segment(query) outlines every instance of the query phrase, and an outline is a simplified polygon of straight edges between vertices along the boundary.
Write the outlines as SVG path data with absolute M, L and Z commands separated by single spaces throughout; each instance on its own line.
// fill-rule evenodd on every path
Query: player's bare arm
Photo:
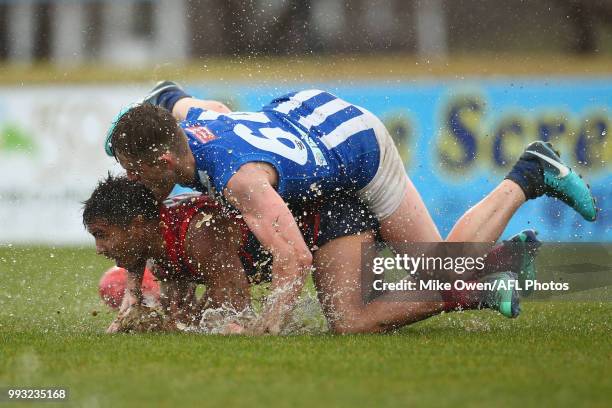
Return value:
M 252 329 L 253 334 L 278 333 L 291 310 L 304 284 L 305 279 L 312 266 L 312 256 L 288 207 L 273 187 L 276 183 L 276 173 L 272 167 L 265 163 L 247 163 L 230 179 L 223 193 L 230 203 L 240 210 L 247 225 L 263 246 L 272 253 L 273 260 L 271 294 L 268 301 L 264 306 L 260 319 Z
M 196 284 L 190 281 L 175 279 L 159 279 L 160 293 L 160 303 L 166 314 L 170 316 L 173 320 L 182 322 L 186 324 L 196 320 L 198 315 L 196 293 Z M 167 276 L 174 274 L 164 271 L 160 263 L 153 262 L 148 266 L 154 276 Z
M 165 312 L 173 321 L 181 322 L 188 325 L 198 320 L 199 313 L 198 304 L 195 294 L 196 284 L 192 282 L 177 280 L 162 280 L 160 283 L 160 301 Z
M 142 282 L 142 278 L 144 274 L 144 270 L 147 260 L 135 260 L 131 263 L 129 269 L 125 264 L 117 266 L 126 267 L 127 275 L 126 286 L 124 296 L 118 312 L 117 316 L 109 326 L 106 331 L 108 333 L 116 333 L 120 327 L 119 322 L 122 317 L 127 315 L 132 307 L 135 305 L 141 305 L 143 298 L 141 288 Z
M 142 293 L 141 288 L 142 278 L 142 274 L 132 271 L 128 270 L 127 277 L 126 288 L 124 298 L 119 310 L 120 313 L 124 312 L 130 307 L 135 304 L 142 302 Z
M 241 230 L 239 225 L 233 220 L 217 214 L 200 213 L 191 220 L 185 242 L 186 254 L 192 263 L 203 277 L 206 283 L 207 290 L 201 299 L 201 307 L 216 308 L 226 307 L 238 311 L 242 311 L 250 306 L 250 286 L 238 254 L 241 243 Z

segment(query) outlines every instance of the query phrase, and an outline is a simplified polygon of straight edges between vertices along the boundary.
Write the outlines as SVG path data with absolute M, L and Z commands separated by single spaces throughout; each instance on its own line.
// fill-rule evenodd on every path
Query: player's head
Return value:
M 90 197 L 84 202 L 83 213 L 83 221 L 85 226 L 95 239 L 97 252 L 116 261 L 118 265 L 128 265 L 137 260 L 155 257 L 160 250 L 159 229 L 160 219 L 159 204 L 150 190 L 140 183 L 130 180 L 124 176 L 113 176 L 109 174 L 107 178 L 99 183 Z
M 111 130 L 109 139 L 110 149 L 127 173 L 128 179 L 142 181 L 159 199 L 163 199 L 169 194 L 177 180 L 177 172 L 176 167 L 179 161 L 184 157 L 191 154 L 186 138 L 174 117 L 166 109 L 146 103 L 132 106 L 115 121 Z

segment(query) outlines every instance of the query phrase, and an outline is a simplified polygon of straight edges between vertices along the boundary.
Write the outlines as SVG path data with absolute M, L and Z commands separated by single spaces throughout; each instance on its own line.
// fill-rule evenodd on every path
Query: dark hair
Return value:
M 121 153 L 129 157 L 141 159 L 151 162 L 166 151 L 175 151 L 180 148 L 183 136 L 176 120 L 169 111 L 163 108 L 146 103 L 133 106 L 119 118 L 115 124 L 111 134 L 110 141 L 114 154 Z
M 125 227 L 129 226 L 135 217 L 141 216 L 146 220 L 159 220 L 160 216 L 160 210 L 159 203 L 155 198 L 152 192 L 140 183 L 128 180 L 126 176 L 113 176 L 109 173 L 107 178 L 99 182 L 89 199 L 83 202 L 83 222 L 86 227 L 96 220 L 104 220 L 110 224 Z

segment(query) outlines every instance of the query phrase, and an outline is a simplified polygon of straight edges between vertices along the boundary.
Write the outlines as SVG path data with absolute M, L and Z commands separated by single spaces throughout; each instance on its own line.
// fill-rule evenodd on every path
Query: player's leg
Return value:
M 361 244 L 374 244 L 374 237 L 372 232 L 365 232 L 358 235 L 346 236 L 332 240 L 321 247 L 314 255 L 314 263 L 315 271 L 313 276 L 319 299 L 331 329 L 336 333 L 372 333 L 388 331 L 433 316 L 445 310 L 445 304 L 440 297 L 437 301 L 422 302 L 417 300 L 427 295 L 431 298 L 432 293 L 407 292 L 406 298 L 400 301 L 391 300 L 391 296 L 384 295 L 365 305 L 362 293 L 361 258 Z
M 488 196 L 462 216 L 453 228 L 446 241 L 477 241 L 488 242 L 497 240 L 505 228 L 515 211 L 528 199 L 533 199 L 542 195 L 546 195 L 560 199 L 580 214 L 588 221 L 595 221 L 597 214 L 597 210 L 594 199 L 587 184 L 560 159 L 558 152 L 554 151 L 551 144 L 538 141 L 532 143 L 528 146 L 504 181 Z
M 558 155 L 548 143 L 534 142 L 528 146 L 504 181 L 491 193 L 477 205 L 468 211 L 458 222 L 446 241 L 479 242 L 493 242 L 497 240 L 516 211 L 527 199 L 532 199 L 545 194 L 560 199 L 577 211 L 587 220 L 592 221 L 596 218 L 596 207 L 588 186 L 581 178 L 562 162 Z M 358 194 L 380 221 L 382 238 L 388 243 L 416 242 L 439 242 L 441 238 L 433 221 L 418 192 L 406 174 L 400 157 L 390 135 L 382 122 L 374 115 L 366 111 L 377 138 L 380 150 L 380 159 L 379 168 L 373 179 Z
M 381 229 L 381 235 L 386 242 L 400 243 L 413 242 L 441 242 L 442 238 L 435 223 L 416 188 L 406 175 L 404 183 L 406 189 L 399 207 L 389 215 L 379 220 Z
M 505 179 L 501 184 L 496 187 L 493 191 L 477 204 L 464 213 L 454 226 L 446 239 L 447 242 L 496 242 L 501 235 L 514 214 L 526 200 L 524 193 L 518 185 L 513 182 Z
M 488 275 L 479 281 L 497 289 L 487 290 L 471 290 L 438 292 L 429 290 L 425 291 L 415 289 L 399 292 L 387 292 L 367 302 L 364 295 L 372 286 L 374 274 L 367 270 L 362 276 L 361 259 L 362 244 L 371 245 L 375 242 L 372 231 L 363 233 L 334 239 L 324 245 L 315 253 L 314 260 L 315 271 L 313 275 L 316 288 L 324 313 L 333 332 L 338 333 L 373 333 L 384 332 L 425 319 L 444 311 L 451 311 L 459 309 L 476 309 L 487 308 L 498 311 L 507 317 L 517 317 L 520 311 L 518 293 L 511 284 L 518 278 L 516 274 L 509 272 L 500 272 Z M 495 281 L 504 281 L 503 286 Z
M 499 237 L 516 211 L 525 201 L 525 195 L 518 185 L 511 181 L 505 180 L 480 202 L 465 213 L 459 220 L 445 241 L 452 242 L 495 242 Z M 406 178 L 406 192 L 398 208 L 388 216 L 380 220 L 381 233 L 385 241 L 397 243 L 408 242 L 438 242 L 442 240 L 438 231 L 418 192 L 410 180 Z
M 380 223 L 380 231 L 384 240 L 390 244 L 412 242 L 441 242 L 442 238 L 419 193 L 407 175 L 398 151 L 384 124 L 374 115 L 366 111 L 375 133 L 380 151 L 380 159 L 379 168 L 373 180 L 358 193 L 362 199 L 376 215 Z M 477 205 L 467 212 L 459 221 L 447 239 L 454 242 L 493 242 L 498 239 L 512 216 L 525 200 L 525 195 L 517 184 L 506 179 L 503 183 Z
M 359 197 L 375 215 L 379 221 L 381 235 L 386 242 L 393 243 L 420 242 L 441 242 L 442 238 L 429 212 L 416 188 L 408 177 L 398 151 L 391 137 L 383 123 L 374 114 L 362 108 L 358 108 L 364 112 L 365 119 L 373 128 L 380 151 L 380 158 L 377 172 L 374 177 L 365 187 L 357 192 Z
M 227 106 L 220 102 L 211 100 L 203 100 L 192 97 L 185 92 L 180 85 L 171 81 L 161 81 L 143 98 L 142 102 L 151 104 L 163 107 L 170 111 L 177 120 L 182 121 L 186 119 L 189 109 L 196 107 L 221 113 L 227 113 L 232 111 Z
M 183 121 L 187 118 L 187 114 L 191 108 L 201 108 L 205 110 L 213 111 L 219 113 L 230 113 L 231 111 L 226 105 L 218 101 L 212 100 L 203 100 L 195 98 L 190 97 L 181 99 L 175 103 L 172 109 L 172 113 L 175 118 L 179 121 Z

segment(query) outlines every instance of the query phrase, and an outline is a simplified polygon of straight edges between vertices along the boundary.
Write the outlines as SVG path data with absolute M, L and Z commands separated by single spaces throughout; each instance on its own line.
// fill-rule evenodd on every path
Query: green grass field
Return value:
M 191 406 L 317 406 L 608 406 L 612 395 L 611 302 L 589 302 L 525 303 L 520 318 L 510 321 L 488 311 L 446 314 L 412 326 L 390 335 L 339 336 L 323 335 L 253 338 L 209 336 L 190 334 L 107 335 L 102 332 L 113 317 L 97 298 L 97 280 L 109 263 L 90 249 L 4 247 L 0 248 L 0 386 L 68 387 L 70 395 L 67 402 L 42 404 L 46 406 Z

